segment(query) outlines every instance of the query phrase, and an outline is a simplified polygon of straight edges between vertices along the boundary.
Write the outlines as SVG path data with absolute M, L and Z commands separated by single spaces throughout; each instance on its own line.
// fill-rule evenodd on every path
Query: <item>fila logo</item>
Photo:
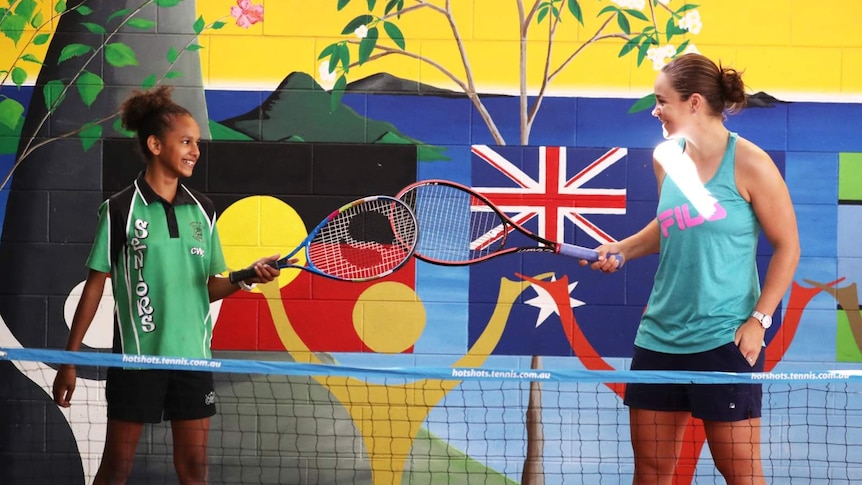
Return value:
M 192 247 L 190 251 L 191 255 L 194 255 L 204 257 L 205 253 L 204 249 L 199 247 Z
M 215 400 L 215 396 L 214 392 L 211 392 L 206 395 L 204 400 L 205 404 L 206 405 L 210 405 L 214 404 Z

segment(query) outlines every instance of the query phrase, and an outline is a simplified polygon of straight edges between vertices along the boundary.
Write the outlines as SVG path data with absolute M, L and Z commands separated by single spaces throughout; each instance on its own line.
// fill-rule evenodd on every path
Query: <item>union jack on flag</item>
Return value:
M 583 168 L 569 167 L 566 147 L 543 146 L 539 147 L 521 147 L 511 150 L 507 147 L 490 147 L 486 145 L 473 145 L 472 149 L 473 159 L 473 189 L 487 197 L 518 224 L 522 225 L 534 219 L 538 222 L 538 235 L 552 241 L 562 241 L 567 220 L 600 243 L 614 242 L 614 238 L 589 219 L 588 215 L 603 214 L 613 215 L 626 213 L 626 188 L 604 188 L 593 179 L 601 179 L 602 184 L 615 180 L 609 169 L 627 156 L 627 148 L 611 148 L 590 161 L 577 163 Z M 485 245 L 504 234 L 488 234 L 481 238 Z M 624 177 L 619 183 L 625 187 Z M 482 185 L 491 183 L 497 186 Z

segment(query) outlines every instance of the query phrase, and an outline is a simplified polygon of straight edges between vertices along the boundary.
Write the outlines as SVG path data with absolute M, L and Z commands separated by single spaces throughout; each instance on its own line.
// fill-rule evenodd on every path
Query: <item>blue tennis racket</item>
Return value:
M 302 243 L 282 258 L 268 264 L 278 268 L 298 268 L 325 277 L 342 281 L 361 282 L 385 277 L 402 267 L 414 253 L 418 239 L 418 226 L 416 218 L 408 205 L 396 198 L 385 196 L 370 196 L 349 203 L 335 210 L 312 230 Z M 257 276 L 253 267 L 229 273 L 230 282 L 235 283 Z M 301 251 L 305 251 L 307 265 L 293 264 L 292 260 Z

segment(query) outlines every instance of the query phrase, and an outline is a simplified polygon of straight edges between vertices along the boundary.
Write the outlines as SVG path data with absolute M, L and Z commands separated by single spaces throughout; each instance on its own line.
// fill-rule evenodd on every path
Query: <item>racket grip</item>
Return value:
M 570 244 L 561 244 L 559 248 L 559 254 L 579 259 L 582 259 L 590 262 L 594 262 L 598 260 L 599 253 L 592 249 Z M 623 255 L 612 253 L 607 255 L 607 257 L 614 257 L 618 259 L 621 267 L 623 263 Z
M 244 281 L 250 278 L 256 277 L 257 275 L 253 267 L 249 267 L 241 270 L 235 271 L 229 273 L 229 281 L 233 284 L 239 284 L 240 281 Z M 279 268 L 277 261 L 270 261 L 266 263 L 274 268 Z

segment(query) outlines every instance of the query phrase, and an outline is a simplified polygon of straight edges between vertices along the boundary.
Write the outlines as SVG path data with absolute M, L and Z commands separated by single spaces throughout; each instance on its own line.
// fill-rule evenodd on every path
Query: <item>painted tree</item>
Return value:
M 669 0 L 609 0 L 596 16 L 597 27 L 591 36 L 561 57 L 553 52 L 565 20 L 574 20 L 586 29 L 584 14 L 579 0 L 534 0 L 531 5 L 523 0 L 499 1 L 499 8 L 517 8 L 518 30 L 515 35 L 519 45 L 517 54 L 518 70 L 520 144 L 528 144 L 532 127 L 550 85 L 560 74 L 569 69 L 584 50 L 602 41 L 618 41 L 620 45 L 619 57 L 630 55 L 636 56 L 638 67 L 648 58 L 658 69 L 669 59 L 688 51 L 696 50 L 688 36 L 699 33 L 702 25 L 697 5 L 686 3 L 677 8 L 671 8 Z M 483 120 L 497 144 L 503 145 L 507 143 L 482 99 L 466 44 L 452 9 L 452 1 L 404 0 L 365 0 L 366 12 L 352 19 L 343 28 L 341 35 L 347 37 L 325 47 L 319 54 L 321 79 L 325 82 L 335 81 L 332 90 L 332 107 L 337 106 L 346 88 L 351 68 L 390 56 L 403 56 L 417 60 L 439 71 L 462 90 Z M 458 73 L 423 52 L 409 49 L 405 35 L 398 23 L 403 17 L 423 14 L 443 17 L 450 29 L 463 74 Z M 528 85 L 528 42 L 532 29 L 540 29 L 543 46 L 540 59 L 541 79 L 538 86 Z M 631 110 L 642 110 L 654 102 L 649 94 L 633 106 Z M 352 0 L 337 0 L 337 9 L 342 11 Z M 574 21 L 564 24 L 574 27 Z M 683 40 L 677 46 L 674 40 Z

